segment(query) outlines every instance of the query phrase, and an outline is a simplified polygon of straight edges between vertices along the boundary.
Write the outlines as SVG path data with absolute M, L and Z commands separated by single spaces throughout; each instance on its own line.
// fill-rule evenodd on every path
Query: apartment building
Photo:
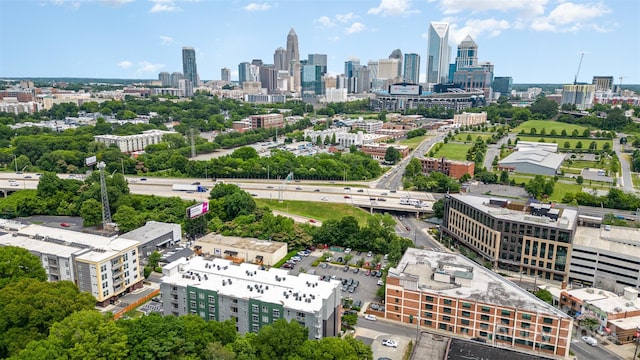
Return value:
M 434 171 L 438 171 L 446 175 L 457 179 L 461 178 L 465 173 L 473 177 L 475 167 L 475 163 L 471 161 L 459 161 L 447 159 L 445 157 L 439 158 L 430 158 L 419 158 L 421 164 L 422 172 L 427 175 Z
M 262 115 L 250 115 L 251 127 L 252 129 L 265 128 L 284 128 L 284 118 L 282 114 L 266 114 Z
M 562 290 L 560 294 L 560 309 L 570 314 L 578 317 L 585 316 L 594 317 L 598 319 L 600 323 L 597 330 L 613 336 L 621 343 L 625 343 L 632 342 L 635 336 L 636 330 L 640 321 L 640 299 L 638 299 L 638 291 L 628 286 L 620 295 L 603 289 L 595 288 L 578 288 Z
M 455 114 L 453 120 L 454 124 L 462 126 L 470 126 L 479 125 L 487 123 L 487 112 L 475 113 L 470 113 L 464 112 L 460 114 Z
M 363 144 L 361 148 L 362 152 L 371 156 L 374 160 L 383 161 L 385 158 L 386 152 L 388 148 L 395 148 L 400 154 L 402 159 L 409 155 L 410 150 L 408 146 L 402 145 L 398 145 L 382 143 L 371 143 L 369 144 Z
M 177 134 L 176 132 L 159 130 L 153 129 L 155 130 L 147 130 L 142 132 L 142 134 L 129 135 L 125 136 L 111 135 L 110 134 L 94 136 L 95 141 L 103 143 L 108 147 L 112 145 L 116 146 L 124 153 L 129 153 L 144 150 L 146 146 L 153 144 L 157 144 L 161 142 L 164 135 L 169 134 Z
M 515 348 L 524 351 L 557 357 L 569 356 L 573 318 L 546 303 L 497 274 L 460 255 L 409 248 L 396 268 L 390 268 L 386 279 L 385 300 L 385 318 L 411 324 L 433 331 L 438 331 L 462 337 L 479 338 L 494 346 Z
M 598 228 L 578 226 L 576 230 L 571 255 L 569 273 L 569 280 L 574 285 L 591 286 L 620 293 L 627 287 L 631 287 L 635 289 L 640 290 L 640 236 L 640 229 L 614 226 L 605 226 Z
M 141 288 L 143 279 L 139 262 L 138 241 L 128 239 L 107 237 L 68 230 L 37 225 L 17 225 L 3 221 L 0 226 L 4 231 L 9 229 L 10 233 L 0 236 L 0 246 L 18 246 L 26 249 L 40 258 L 50 281 L 67 280 L 72 281 L 78 286 L 79 290 L 89 292 L 96 298 L 98 306 L 105 306 L 118 299 L 121 294 L 129 292 L 134 289 Z
M 233 319 L 236 323 L 236 328 L 239 333 L 255 332 L 279 319 L 298 322 L 309 330 L 309 339 L 315 339 L 339 335 L 341 308 L 340 282 L 336 280 L 320 281 L 319 276 L 302 273 L 297 276 L 290 275 L 286 270 L 275 268 L 264 270 L 261 266 L 247 263 L 237 264 L 225 259 L 206 260 L 202 257 L 195 257 L 189 260 L 183 258 L 164 266 L 160 287 L 165 314 L 181 315 L 195 314 L 206 320 L 221 321 Z
M 577 210 L 570 208 L 556 208 L 552 204 L 524 203 L 498 198 L 490 198 L 461 194 L 446 194 L 444 205 L 443 233 L 449 236 L 456 242 L 472 250 L 482 257 L 485 262 L 490 262 L 493 267 L 537 277 L 548 280 L 567 281 L 569 272 L 569 260 L 571 256 L 572 244 L 577 225 Z

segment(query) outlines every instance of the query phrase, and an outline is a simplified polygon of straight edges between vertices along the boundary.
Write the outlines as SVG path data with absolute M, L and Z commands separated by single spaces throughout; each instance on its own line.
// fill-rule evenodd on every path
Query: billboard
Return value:
M 203 202 L 190 207 L 186 210 L 188 219 L 192 219 L 200 216 L 207 213 L 208 211 L 208 202 Z
M 421 87 L 420 85 L 408 84 L 394 84 L 389 86 L 389 94 L 392 95 L 420 95 L 421 93 Z
M 86 157 L 85 162 L 86 166 L 90 166 L 96 163 L 97 161 L 97 160 L 96 156 L 92 156 L 87 158 Z

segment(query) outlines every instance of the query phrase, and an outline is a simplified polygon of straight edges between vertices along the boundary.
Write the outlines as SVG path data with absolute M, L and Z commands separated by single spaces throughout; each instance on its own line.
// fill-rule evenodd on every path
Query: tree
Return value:
M 552 100 L 548 99 L 544 96 L 540 96 L 528 107 L 532 114 L 536 115 L 540 115 L 542 118 L 549 119 L 553 118 L 558 112 L 558 103 Z
M 387 163 L 393 164 L 397 163 L 397 161 L 401 159 L 401 155 L 398 150 L 394 147 L 393 146 L 389 146 L 386 151 L 385 153 L 385 157 L 384 158 Z
M 576 183 L 580 185 L 583 184 L 584 180 L 583 176 L 579 175 L 576 178 Z
M 439 199 L 433 204 L 432 209 L 434 213 L 434 216 L 438 218 L 443 218 L 444 214 L 444 199 L 440 198 L 442 199 Z
M 582 149 L 583 145 L 581 141 L 578 141 L 576 144 L 576 149 Z
M 295 321 L 288 322 L 284 319 L 280 319 L 271 324 L 263 327 L 258 332 L 254 339 L 253 344 L 257 351 L 259 359 L 285 359 L 295 353 L 303 344 L 308 337 L 308 329 L 304 327 Z
M 138 215 L 138 211 L 132 207 L 125 205 L 119 206 L 117 212 L 113 215 L 112 220 L 119 225 L 117 226 L 121 232 L 128 232 L 133 230 L 143 225 Z
M 94 226 L 100 224 L 102 221 L 102 204 L 94 199 L 88 199 L 82 203 L 80 210 L 80 215 L 83 219 L 83 226 Z
M 118 327 L 109 315 L 102 314 L 95 310 L 84 310 L 72 314 L 60 322 L 54 324 L 47 339 L 43 340 L 30 342 L 25 350 L 21 351 L 15 359 L 50 359 L 52 354 L 56 354 L 55 358 L 76 359 L 126 359 L 129 351 L 127 344 L 127 336 L 124 330 Z
M 539 289 L 533 294 L 537 297 L 543 301 L 549 304 L 552 304 L 553 302 L 553 297 L 551 293 L 546 289 Z
M 46 273 L 41 263 L 40 259 L 25 249 L 13 246 L 0 247 L 0 289 L 4 288 L 7 284 L 16 282 L 24 278 L 30 278 L 42 281 L 46 281 L 47 277 Z
M 500 173 L 500 183 L 504 184 L 508 184 L 509 180 L 509 176 L 508 171 L 504 170 Z
M 422 168 L 421 163 L 419 159 L 415 157 L 413 157 L 409 162 L 406 167 L 405 170 L 405 176 L 408 178 L 412 178 L 422 172 Z
M 307 340 L 300 349 L 296 349 L 296 354 L 295 358 L 308 359 L 339 360 L 351 360 L 372 359 L 373 354 L 371 348 L 360 341 L 350 336 L 345 339 L 334 337 L 326 337 L 319 340 Z
M 571 143 L 569 141 L 565 141 L 563 145 L 563 146 L 565 149 L 569 149 L 571 147 Z
M 0 290 L 0 331 L 0 357 L 5 357 L 16 354 L 20 350 L 24 348 L 29 341 L 45 339 L 49 334 L 49 329 L 53 323 L 60 321 L 69 315 L 77 311 L 94 309 L 96 299 L 88 293 L 79 291 L 76 285 L 70 281 L 42 282 L 35 279 L 23 278 L 17 282 L 9 284 Z

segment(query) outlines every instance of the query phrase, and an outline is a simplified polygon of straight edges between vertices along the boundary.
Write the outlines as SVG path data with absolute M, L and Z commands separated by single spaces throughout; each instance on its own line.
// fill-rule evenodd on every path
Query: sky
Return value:
M 387 58 L 396 49 L 421 55 L 420 73 L 423 82 L 426 67 L 427 35 L 430 22 L 448 22 L 450 26 L 449 40 L 452 50 L 452 63 L 459 42 L 469 34 L 477 43 L 479 61 L 491 61 L 495 65 L 494 76 L 511 76 L 514 83 L 573 83 L 582 59 L 577 81 L 591 83 L 592 76 L 613 76 L 616 84 L 640 84 L 640 0 L 581 1 L 577 0 L 287 0 L 283 1 L 163 0 L 0 0 L 0 77 L 72 77 L 156 79 L 159 71 L 182 72 L 181 47 L 195 47 L 199 75 L 202 80 L 219 80 L 223 66 L 232 70 L 232 80 L 238 80 L 238 63 L 260 59 L 265 63 L 273 63 L 274 49 L 286 46 L 286 37 L 292 27 L 297 32 L 301 59 L 306 59 L 308 54 L 327 54 L 328 71 L 333 74 L 344 73 L 344 61 L 357 57 L 365 66 L 367 61 Z

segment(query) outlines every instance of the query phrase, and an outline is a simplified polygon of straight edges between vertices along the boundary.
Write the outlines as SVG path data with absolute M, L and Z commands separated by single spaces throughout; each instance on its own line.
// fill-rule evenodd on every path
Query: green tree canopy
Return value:
M 46 273 L 38 257 L 30 253 L 28 250 L 13 246 L 0 247 L 0 289 L 4 288 L 7 284 L 16 282 L 21 279 L 26 278 L 32 278 L 41 281 L 46 281 L 47 277 Z

